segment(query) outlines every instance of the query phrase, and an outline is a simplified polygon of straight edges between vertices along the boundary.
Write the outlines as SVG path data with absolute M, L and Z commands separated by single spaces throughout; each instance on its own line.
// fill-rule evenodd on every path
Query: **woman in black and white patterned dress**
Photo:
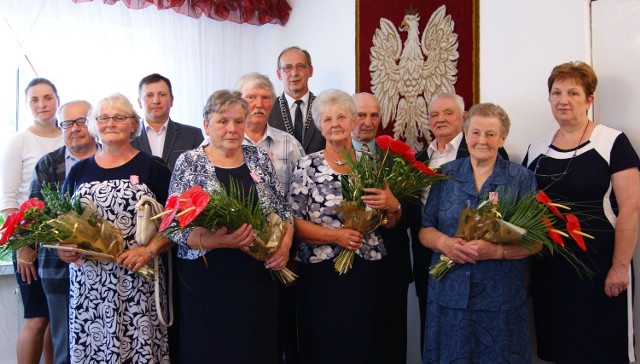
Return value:
M 136 203 L 144 196 L 151 196 L 161 203 L 166 200 L 170 175 L 169 169 L 161 159 L 133 149 L 129 141 L 140 132 L 140 119 L 130 103 L 123 95 L 115 94 L 99 101 L 90 116 L 89 125 L 91 133 L 99 137 L 103 147 L 93 157 L 77 162 L 71 170 L 65 182 L 64 189 L 73 193 L 83 204 L 95 206 L 102 217 L 121 231 L 125 241 L 125 252 L 115 261 L 101 261 L 83 257 L 76 253 L 59 250 L 59 254 L 64 261 L 76 263 L 70 265 L 70 354 L 72 363 L 169 363 L 167 329 L 160 325 L 156 310 L 153 280 L 143 278 L 134 272 L 151 263 L 153 257 L 170 248 L 171 242 L 165 238 L 153 240 L 145 247 L 134 240 L 136 229 Z M 160 265 L 160 281 L 163 282 L 164 269 Z M 164 301 L 165 294 L 163 286 L 160 298 Z

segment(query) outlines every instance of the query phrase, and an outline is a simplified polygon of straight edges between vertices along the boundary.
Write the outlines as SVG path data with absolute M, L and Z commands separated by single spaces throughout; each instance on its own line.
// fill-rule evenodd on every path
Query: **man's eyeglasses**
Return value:
M 292 72 L 295 67 L 295 69 L 296 71 L 301 72 L 305 70 L 310 66 L 306 64 L 300 64 L 292 65 L 288 64 L 290 65 L 285 65 L 284 67 L 280 67 L 280 71 L 281 70 L 286 73 L 288 73 Z
M 61 122 L 60 123 L 60 127 L 63 129 L 67 129 L 73 127 L 73 123 L 74 124 L 78 125 L 78 127 L 82 127 L 86 125 L 87 123 L 87 118 L 82 117 L 84 118 L 80 118 L 73 120 L 65 120 Z
M 128 119 L 131 118 L 135 118 L 132 116 L 126 116 L 117 114 L 113 116 L 111 116 L 101 115 L 96 118 L 96 121 L 101 124 L 107 123 L 110 119 L 112 119 L 117 123 L 122 123 Z

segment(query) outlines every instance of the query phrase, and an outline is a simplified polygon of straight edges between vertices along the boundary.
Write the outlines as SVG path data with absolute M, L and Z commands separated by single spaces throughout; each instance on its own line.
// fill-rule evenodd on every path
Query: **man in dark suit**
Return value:
M 313 75 L 313 68 L 310 54 L 305 50 L 295 46 L 284 49 L 280 54 L 277 61 L 277 75 L 284 85 L 284 92 L 277 98 L 269 117 L 269 125 L 293 135 L 301 144 L 306 154 L 309 154 L 324 149 L 325 145 L 325 140 L 321 133 L 315 126 L 311 113 L 312 106 L 315 96 L 309 91 L 308 80 Z
M 385 263 L 385 275 L 384 288 L 387 293 L 389 312 L 380 314 L 389 318 L 387 331 L 383 333 L 389 354 L 388 363 L 405 363 L 407 354 L 407 300 L 408 288 L 412 280 L 410 253 L 410 243 L 406 219 L 404 214 L 392 229 L 379 229 L 388 255 L 384 259 Z M 375 139 L 381 119 L 381 105 L 374 95 L 367 93 L 358 93 L 353 96 L 357 111 L 354 129 L 352 133 L 352 141 L 354 149 L 374 152 L 380 152 L 376 144 Z M 398 212 L 404 208 L 408 204 L 398 205 Z
M 428 106 L 429 125 L 434 138 L 425 153 L 421 153 L 417 158 L 423 161 L 429 160 L 429 167 L 435 168 L 453 160 L 468 157 L 469 153 L 463 131 L 463 127 L 465 111 L 464 101 L 461 96 L 451 93 L 444 93 L 433 96 Z M 426 314 L 428 272 L 433 251 L 421 245 L 418 236 L 422 223 L 422 206 L 416 204 L 408 207 L 408 221 L 411 231 L 413 262 L 413 271 L 415 286 L 420 308 L 421 330 L 421 349 L 424 343 L 424 334 Z M 503 158 L 508 160 L 508 155 L 504 149 L 500 148 L 499 153 Z
M 184 152 L 198 147 L 204 140 L 202 130 L 198 127 L 181 124 L 170 119 L 169 115 L 174 99 L 170 80 L 159 74 L 155 73 L 142 78 L 138 85 L 139 94 L 138 103 L 144 112 L 143 128 L 139 136 L 130 143 L 134 148 L 162 158 L 172 171 L 179 156 Z M 171 363 L 179 363 L 178 353 L 179 331 L 179 317 L 175 315 L 173 324 L 168 330 Z M 179 312 L 179 299 L 178 284 L 173 284 L 173 292 L 168 292 L 173 296 L 174 312 Z M 165 264 L 171 259 L 172 263 L 176 263 L 177 246 L 173 246 L 170 255 L 163 257 Z M 172 269 L 170 278 L 167 274 L 168 279 L 178 282 L 179 276 L 177 269 Z
M 204 139 L 201 128 L 177 123 L 170 119 L 169 115 L 174 99 L 170 80 L 160 74 L 154 73 L 143 78 L 139 83 L 139 94 L 138 103 L 145 113 L 142 133 L 131 142 L 132 146 L 137 149 L 162 158 L 168 165 L 172 171 L 177 159 L 183 152 L 198 147 Z

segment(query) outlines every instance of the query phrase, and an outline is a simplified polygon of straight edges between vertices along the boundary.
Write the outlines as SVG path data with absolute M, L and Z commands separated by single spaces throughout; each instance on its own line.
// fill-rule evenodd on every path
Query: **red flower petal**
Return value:
M 432 176 L 439 176 L 439 174 L 437 174 L 424 163 L 419 161 L 413 161 L 412 164 L 413 167 L 423 173 Z
M 200 189 L 199 191 L 194 191 L 188 195 L 186 201 L 183 201 L 184 195 L 180 198 L 181 211 L 182 211 L 180 216 L 178 216 L 178 221 L 181 228 L 182 229 L 194 220 L 204 209 L 207 205 L 210 199 L 210 197 L 208 193 Z M 181 208 L 185 205 L 185 209 Z
M 179 200 L 179 196 L 175 195 L 171 195 L 166 202 L 164 212 L 171 211 L 170 213 L 163 215 L 160 226 L 159 227 L 159 231 L 163 231 L 169 227 L 172 222 L 177 211 Z
M 571 214 L 566 214 L 566 224 L 567 230 L 569 234 L 580 248 L 584 251 L 586 251 L 586 246 L 584 240 L 582 236 L 575 232 L 581 232 L 580 224 L 578 219 L 575 215 Z
M 402 153 L 402 158 L 408 163 L 413 163 L 415 160 L 415 151 L 413 148 L 409 148 L 409 149 Z
M 561 219 L 565 221 L 565 218 L 560 212 L 556 206 L 550 205 L 551 201 L 551 199 L 543 191 L 539 191 L 537 195 L 536 196 L 536 200 L 541 203 L 546 205 L 549 210 Z
M 561 245 L 559 246 L 565 247 L 565 244 L 563 240 L 561 235 L 554 231 L 552 231 L 554 228 L 549 218 L 545 217 L 541 219 L 547 229 L 548 234 L 556 244 Z
M 9 239 L 14 233 L 17 226 L 23 217 L 23 211 L 19 211 L 21 210 L 15 212 L 8 216 L 3 225 L 0 231 L 2 231 L 2 235 L 0 239 L 0 245 L 5 245 Z
M 401 155 L 411 149 L 407 144 L 399 140 L 392 140 L 390 147 L 392 153 Z
M 393 138 L 387 135 L 383 135 L 376 138 L 376 143 L 381 150 L 386 151 L 391 148 L 390 147 L 392 142 L 393 142 Z
M 21 207 L 20 205 L 20 211 L 24 212 L 30 209 L 35 208 L 36 208 L 40 210 L 44 210 L 45 206 L 43 202 L 36 198 L 32 198 L 22 203 Z

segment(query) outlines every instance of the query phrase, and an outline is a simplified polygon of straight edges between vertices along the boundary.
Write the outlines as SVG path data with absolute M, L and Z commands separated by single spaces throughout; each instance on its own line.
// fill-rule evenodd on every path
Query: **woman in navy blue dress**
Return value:
M 445 254 L 455 262 L 456 266 L 440 280 L 429 278 L 426 327 L 423 359 L 425 363 L 527 363 L 531 361 L 526 304 L 525 270 L 526 258 L 533 253 L 519 245 L 499 245 L 482 240 L 466 241 L 455 237 L 460 212 L 468 206 L 475 207 L 491 193 L 499 199 L 516 198 L 536 190 L 536 184 L 532 172 L 517 164 L 502 159 L 498 154 L 498 149 L 503 146 L 509 130 L 509 118 L 502 108 L 493 104 L 478 104 L 470 109 L 465 119 L 464 130 L 469 149 L 470 157 L 453 161 L 444 165 L 441 172 L 451 177 L 432 186 L 424 211 L 420 240 L 422 244 L 434 250 L 432 263 L 439 261 L 441 255 Z
M 570 264 L 557 257 L 532 262 L 532 286 L 534 314 L 539 358 L 560 363 L 622 363 L 635 362 L 632 305 L 633 272 L 631 260 L 638 236 L 638 219 L 640 208 L 640 181 L 638 174 L 640 159 L 625 134 L 590 120 L 587 113 L 594 99 L 597 79 L 593 69 L 584 62 L 562 64 L 555 67 L 548 80 L 549 100 L 553 114 L 559 126 L 558 130 L 531 144 L 523 164 L 535 173 L 538 184 L 550 197 L 571 202 L 573 212 L 590 217 L 582 220 L 582 229 L 596 238 L 584 240 L 588 251 L 582 252 L 569 238 L 566 245 L 596 274 L 591 280 L 577 275 Z

